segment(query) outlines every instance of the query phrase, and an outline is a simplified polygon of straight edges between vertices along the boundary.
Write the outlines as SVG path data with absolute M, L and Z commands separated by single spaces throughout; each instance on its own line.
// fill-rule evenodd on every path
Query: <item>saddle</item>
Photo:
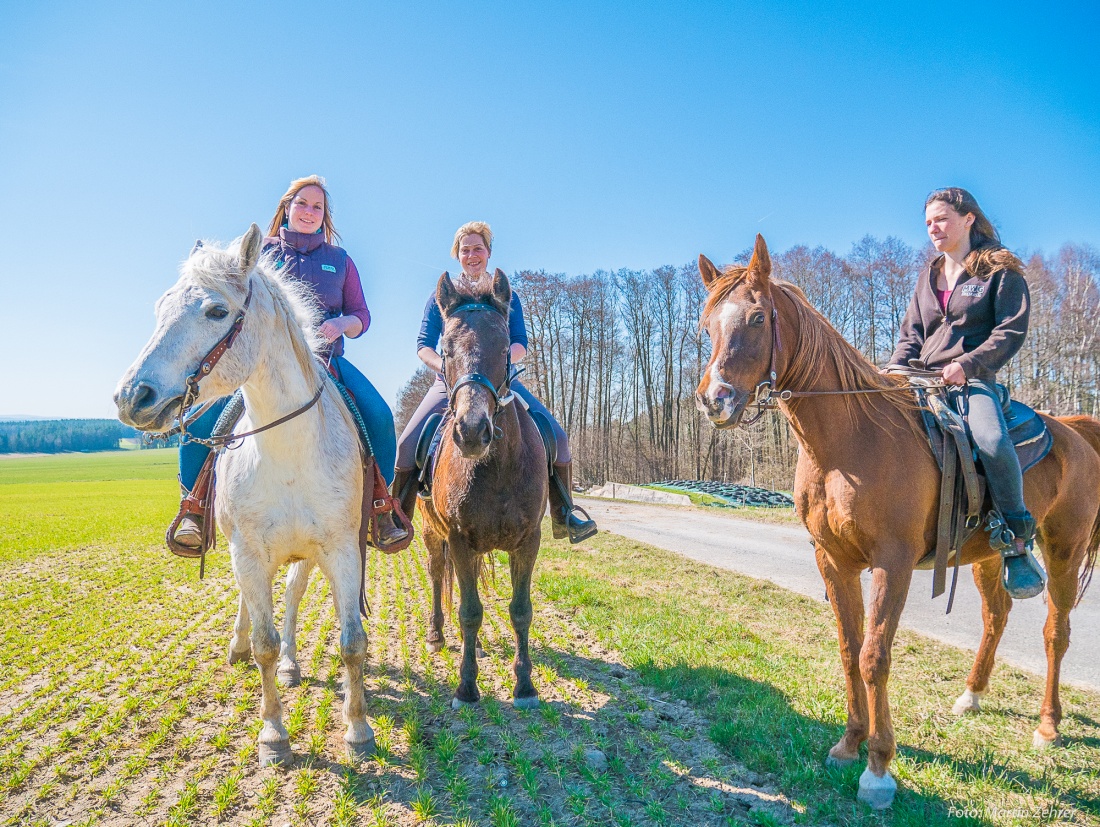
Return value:
M 1010 544 L 1001 515 L 994 509 L 988 495 L 984 472 L 974 450 L 965 414 L 951 407 L 938 387 L 916 389 L 923 421 L 932 451 L 942 472 L 936 548 L 918 562 L 916 569 L 933 569 L 933 599 L 945 591 L 947 566 L 954 562 L 954 574 L 946 612 L 951 610 L 958 573 L 959 551 L 965 543 L 983 524 L 990 535 L 990 545 L 997 550 Z M 1009 397 L 1007 387 L 996 385 L 1009 434 L 1017 453 L 1022 471 L 1026 471 L 1040 461 L 1051 450 L 1053 439 L 1043 419 L 1030 407 Z
M 408 547 L 413 537 L 412 523 L 402 510 L 398 501 L 391 496 L 376 460 L 365 423 L 350 393 L 329 366 L 330 377 L 352 416 L 363 451 L 363 488 L 359 542 L 365 570 L 366 546 L 372 545 L 385 553 L 396 553 Z M 216 548 L 216 479 L 214 465 L 218 451 L 211 451 L 201 469 L 195 485 L 182 501 L 179 512 L 169 527 L 166 537 L 168 548 L 178 556 L 200 559 L 200 580 L 204 574 L 205 555 L 209 549 Z M 229 436 L 245 411 L 242 392 L 237 390 L 215 424 L 212 436 L 219 437 Z M 204 516 L 202 546 L 198 549 L 183 546 L 174 540 L 174 534 L 181 520 L 188 515 Z M 406 531 L 406 538 L 384 546 L 379 540 L 379 520 L 392 512 Z M 361 607 L 366 615 L 365 595 L 361 591 Z
M 432 497 L 432 482 L 435 466 L 438 459 L 438 449 L 444 432 L 443 423 L 450 420 L 452 413 L 449 407 L 441 414 L 433 413 L 425 420 L 425 424 L 417 443 L 415 455 L 415 464 L 418 471 L 418 497 L 429 501 Z M 516 400 L 520 403 L 519 407 L 527 413 L 535 424 L 541 436 L 546 454 L 548 467 L 552 468 L 556 458 L 556 441 L 552 425 L 544 414 L 529 409 L 517 394 Z

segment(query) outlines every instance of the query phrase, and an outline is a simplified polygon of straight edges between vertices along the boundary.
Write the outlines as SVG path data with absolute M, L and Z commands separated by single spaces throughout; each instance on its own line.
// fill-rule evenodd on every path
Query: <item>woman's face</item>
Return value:
M 288 211 L 288 226 L 290 230 L 302 233 L 313 233 L 322 228 L 325 210 L 325 192 L 317 185 L 307 185 L 297 192 L 292 199 Z
M 459 248 L 459 260 L 465 273 L 472 278 L 478 278 L 484 274 L 490 257 L 490 252 L 480 234 L 472 233 L 463 236 L 460 241 Z
M 960 214 L 950 205 L 941 201 L 934 201 L 926 206 L 926 226 L 929 237 L 933 245 L 939 252 L 964 255 L 970 251 L 970 241 L 969 232 L 975 218 L 972 213 Z

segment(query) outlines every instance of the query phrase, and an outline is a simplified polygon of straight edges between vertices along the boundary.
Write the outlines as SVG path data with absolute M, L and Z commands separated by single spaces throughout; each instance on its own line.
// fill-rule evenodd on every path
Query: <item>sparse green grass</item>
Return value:
M 422 646 L 428 611 L 427 565 L 421 543 L 399 556 L 369 555 L 367 705 L 379 748 L 376 758 L 352 765 L 344 754 L 339 633 L 326 583 L 316 574 L 303 601 L 298 630 L 303 686 L 279 690 L 296 757 L 286 771 L 257 768 L 259 676 L 252 665 L 227 666 L 224 654 L 238 598 L 223 550 L 212 555 L 202 583 L 194 565 L 164 553 L 160 539 L 176 502 L 174 451 L 0 460 L 0 599 L 8 619 L 0 636 L 0 825 L 55 823 L 437 825 L 819 824 L 854 825 L 1027 824 L 1024 813 L 1064 807 L 1072 824 L 1099 824 L 1100 695 L 1064 688 L 1066 747 L 1038 756 L 1028 748 L 1042 690 L 1036 677 L 999 665 L 983 716 L 958 721 L 947 713 L 969 666 L 970 656 L 903 631 L 895 649 L 891 690 L 900 752 L 894 768 L 901 786 L 893 812 L 875 815 L 854 801 L 860 767 L 826 771 L 823 757 L 840 732 L 845 707 L 829 607 L 770 586 L 605 534 L 575 548 L 547 541 L 537 568 L 531 647 L 542 706 L 531 713 L 513 711 L 507 558 L 497 554 L 497 583 L 484 591 L 482 705 L 456 713 L 449 709 L 458 667 L 457 628 L 447 621 L 448 649 L 430 656 Z M 731 790 L 752 796 L 745 769 L 769 791 L 788 798 L 750 811 Z M 611 678 L 605 649 L 633 668 L 626 678 Z M 592 770 L 584 757 L 593 747 L 606 754 L 607 770 Z M 983 807 L 978 819 L 952 819 L 950 807 Z M 773 522 L 781 509 L 754 509 Z

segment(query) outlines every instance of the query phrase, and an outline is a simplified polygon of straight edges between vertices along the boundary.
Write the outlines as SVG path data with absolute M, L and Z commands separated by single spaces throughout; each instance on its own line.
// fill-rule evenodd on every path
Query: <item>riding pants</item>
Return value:
M 431 387 L 404 429 L 398 442 L 397 457 L 397 468 L 411 471 L 415 466 L 415 454 L 417 445 L 427 419 L 432 413 L 441 413 L 446 409 L 448 402 L 448 390 L 439 376 Z M 557 448 L 557 464 L 569 463 L 571 459 L 568 437 L 564 430 L 544 405 L 518 380 L 512 380 L 511 388 L 526 404 L 529 410 L 542 412 L 551 423 L 554 431 Z
M 387 484 L 392 483 L 396 448 L 395 428 L 392 413 L 385 400 L 368 379 L 344 357 L 334 357 L 333 361 L 342 382 L 350 392 L 364 420 L 375 456 Z M 180 481 L 189 490 L 193 487 L 203 464 L 211 449 L 195 442 L 189 442 L 181 446 L 179 463 Z M 229 397 L 217 401 L 212 407 L 187 428 L 190 433 L 203 438 L 209 438 L 220 415 L 228 403 Z
M 1017 454 L 1008 433 L 999 395 L 993 386 L 977 380 L 969 380 L 966 386 L 958 389 L 950 388 L 956 410 L 967 411 L 967 420 L 976 451 L 984 469 L 992 500 L 998 509 L 1004 514 L 1021 514 L 1027 511 L 1024 503 L 1022 473 Z

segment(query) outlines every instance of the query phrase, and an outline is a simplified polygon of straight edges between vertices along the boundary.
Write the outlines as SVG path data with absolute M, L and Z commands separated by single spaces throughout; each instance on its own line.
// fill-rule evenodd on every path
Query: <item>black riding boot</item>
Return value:
M 1045 585 L 1045 575 L 1035 559 L 1032 552 L 1036 526 L 1034 519 L 1027 511 L 1019 514 L 1004 514 L 1005 523 L 1014 535 L 1012 546 L 1002 551 L 1003 562 L 1002 581 L 1007 592 L 1013 599 L 1025 599 L 1041 594 Z
M 571 463 L 554 464 L 550 477 L 549 494 L 553 538 L 564 539 L 567 535 L 571 543 L 577 543 L 592 536 L 597 533 L 597 526 L 584 509 L 574 505 L 571 494 Z M 583 512 L 585 519 L 581 519 L 575 512 Z
M 399 502 L 405 514 L 411 523 L 415 512 L 418 486 L 416 478 L 420 469 L 405 469 L 397 468 L 394 475 L 394 479 L 390 489 L 391 496 Z

